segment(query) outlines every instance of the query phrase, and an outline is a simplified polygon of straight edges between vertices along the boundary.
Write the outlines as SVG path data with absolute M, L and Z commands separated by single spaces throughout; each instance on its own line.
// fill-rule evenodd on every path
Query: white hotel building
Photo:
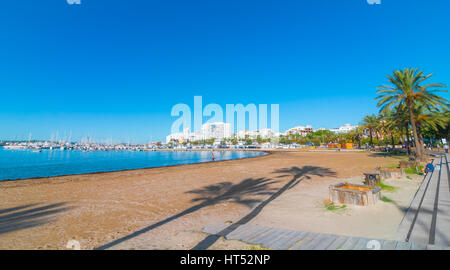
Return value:
M 166 137 L 166 144 L 173 140 L 180 142 L 197 141 L 211 139 L 217 139 L 230 138 L 232 133 L 231 132 L 231 127 L 229 123 L 217 122 L 215 123 L 209 123 L 203 124 L 200 132 L 190 132 L 189 128 L 185 128 L 182 133 L 177 133 L 171 134 Z
M 357 128 L 357 126 L 353 126 L 350 124 L 346 124 L 338 128 L 332 129 L 329 130 L 336 133 L 346 133 L 351 131 Z

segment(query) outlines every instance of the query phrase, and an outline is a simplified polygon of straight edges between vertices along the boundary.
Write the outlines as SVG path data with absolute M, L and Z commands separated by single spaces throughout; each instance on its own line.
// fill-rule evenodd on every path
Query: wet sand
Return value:
M 396 203 L 381 202 L 371 208 L 349 207 L 342 211 L 328 211 L 323 206 L 323 200 L 328 199 L 328 185 L 344 181 L 358 183 L 362 182 L 362 173 L 374 171 L 377 166 L 398 163 L 398 159 L 360 152 L 317 152 L 275 151 L 270 155 L 248 159 L 147 169 L 0 182 L 0 249 L 66 249 L 67 242 L 72 239 L 79 241 L 82 249 L 104 248 L 119 249 L 190 249 L 207 236 L 201 232 L 202 227 L 208 224 L 220 222 L 229 223 L 237 221 L 252 212 L 246 223 L 251 224 L 309 231 L 381 238 L 393 238 L 403 215 L 402 209 L 408 206 L 420 182 L 418 176 L 413 180 L 390 180 L 389 184 L 399 187 L 397 192 L 386 195 Z M 239 249 L 250 248 L 248 244 L 220 239 L 208 248 L 215 249 Z M 255 207 L 262 203 L 264 207 L 255 213 Z

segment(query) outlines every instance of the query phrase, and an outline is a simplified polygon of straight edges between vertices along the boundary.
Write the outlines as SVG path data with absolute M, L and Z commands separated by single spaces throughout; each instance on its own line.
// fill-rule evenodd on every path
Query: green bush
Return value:
M 406 174 L 418 174 L 418 175 L 422 174 L 422 168 L 423 170 L 424 166 L 416 166 L 418 167 L 414 167 L 406 168 L 405 171 Z

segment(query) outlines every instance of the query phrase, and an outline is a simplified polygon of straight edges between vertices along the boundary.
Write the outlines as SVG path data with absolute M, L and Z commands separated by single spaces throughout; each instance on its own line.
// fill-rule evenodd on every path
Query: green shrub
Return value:
M 384 202 L 391 203 L 394 201 L 389 198 L 385 196 L 384 196 L 380 199 Z
M 378 186 L 383 190 L 389 192 L 394 192 L 396 191 L 396 187 L 387 185 L 385 184 L 381 181 L 376 185 Z
M 423 170 L 424 166 L 416 166 L 418 167 L 414 167 L 406 168 L 405 171 L 406 174 L 418 174 L 418 175 L 422 174 L 422 168 Z

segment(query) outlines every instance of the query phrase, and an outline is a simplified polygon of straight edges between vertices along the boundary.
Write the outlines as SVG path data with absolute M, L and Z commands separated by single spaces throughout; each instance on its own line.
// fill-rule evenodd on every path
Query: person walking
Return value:
M 445 149 L 445 153 L 448 153 L 448 144 L 445 144 L 444 149 Z

